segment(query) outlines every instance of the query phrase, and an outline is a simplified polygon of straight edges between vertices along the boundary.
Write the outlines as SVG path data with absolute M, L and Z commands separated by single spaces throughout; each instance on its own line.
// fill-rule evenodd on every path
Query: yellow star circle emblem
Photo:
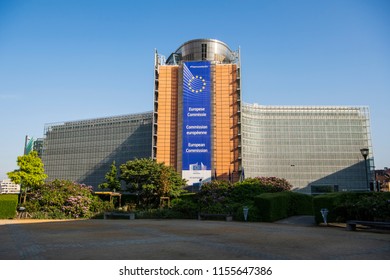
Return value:
M 191 76 L 193 77 L 189 80 L 188 85 L 189 90 L 192 92 L 198 93 L 203 91 L 204 90 L 206 86 L 206 82 L 204 78 L 201 76 Z

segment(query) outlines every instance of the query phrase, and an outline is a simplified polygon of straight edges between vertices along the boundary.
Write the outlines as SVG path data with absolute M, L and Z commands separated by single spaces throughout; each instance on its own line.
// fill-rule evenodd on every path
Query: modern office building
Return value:
M 299 191 L 309 193 L 317 193 L 339 191 L 367 191 L 369 187 L 367 183 L 365 163 L 360 150 L 367 147 L 372 151 L 370 135 L 369 112 L 367 107 L 325 106 L 261 106 L 254 104 L 244 104 L 242 110 L 242 136 L 243 164 L 246 176 L 252 177 L 261 176 L 272 176 L 285 178 Z M 370 178 L 374 169 L 372 157 L 368 159 L 367 165 Z
M 35 140 L 33 146 L 33 150 L 36 151 L 37 151 L 39 157 L 42 158 L 43 148 L 44 139 L 42 138 L 38 138 L 36 139 Z
M 155 60 L 154 117 L 153 122 L 153 158 L 159 161 L 175 167 L 190 184 L 210 180 L 214 178 L 226 180 L 233 176 L 238 180 L 241 163 L 241 137 L 240 130 L 241 108 L 240 73 L 240 60 L 239 51 L 232 51 L 224 42 L 208 39 L 187 41 L 165 60 L 156 51 Z
M 39 157 L 42 158 L 42 154 L 44 138 L 40 138 L 34 139 L 34 138 L 27 135 L 26 134 L 25 140 L 24 153 L 25 155 L 31 152 L 31 151 L 35 151 L 37 152 Z
M 132 159 L 137 158 L 151 157 L 151 149 L 152 141 L 151 137 L 152 125 L 152 112 L 145 113 L 68 122 L 61 123 L 47 124 L 44 131 L 45 136 L 43 148 L 42 160 L 44 164 L 45 171 L 48 176 L 47 180 L 60 179 L 66 179 L 90 185 L 97 189 L 97 186 L 104 181 L 104 177 L 114 160 L 118 166 Z
M 245 177 L 273 176 L 287 179 L 297 191 L 308 193 L 318 193 L 334 191 L 367 191 L 373 175 L 373 160 L 368 107 L 346 106 L 262 106 L 242 103 L 240 51 L 233 51 L 223 42 L 211 38 L 187 41 L 167 58 L 156 51 L 154 70 L 154 103 L 152 112 L 113 117 L 46 125 L 42 156 L 49 179 L 68 179 L 92 185 L 96 188 L 103 181 L 111 163 L 115 160 L 118 165 L 134 158 L 149 157 L 174 167 L 190 185 L 215 179 L 237 181 Z M 361 148 L 368 148 L 369 154 L 366 162 L 361 153 Z

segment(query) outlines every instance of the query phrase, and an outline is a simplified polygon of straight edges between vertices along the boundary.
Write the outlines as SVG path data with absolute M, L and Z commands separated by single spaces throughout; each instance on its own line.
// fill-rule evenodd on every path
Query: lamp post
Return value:
M 365 164 L 366 178 L 367 190 L 370 191 L 369 182 L 368 173 L 367 162 L 367 158 L 369 154 L 369 149 L 367 148 L 363 148 L 361 149 L 360 150 L 360 151 L 364 159 Z

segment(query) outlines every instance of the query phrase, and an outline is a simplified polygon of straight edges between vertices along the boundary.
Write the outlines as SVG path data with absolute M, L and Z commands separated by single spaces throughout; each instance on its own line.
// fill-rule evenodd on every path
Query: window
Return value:
M 207 44 L 202 44 L 202 60 L 207 60 Z

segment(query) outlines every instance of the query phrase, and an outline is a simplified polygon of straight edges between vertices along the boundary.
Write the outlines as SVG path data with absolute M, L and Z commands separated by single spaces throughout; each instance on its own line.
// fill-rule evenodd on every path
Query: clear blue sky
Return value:
M 390 167 L 390 131 L 389 127 L 390 75 L 390 0 L 314 0 L 199 1 L 61 0 L 0 0 L 0 179 L 6 178 L 6 173 L 16 168 L 16 158 L 23 153 L 24 136 L 43 137 L 44 124 L 50 123 L 142 112 L 152 110 L 154 49 L 167 56 L 184 42 L 195 38 L 214 38 L 224 41 L 234 50 L 241 46 L 243 95 L 244 102 L 268 105 L 369 105 L 371 114 L 371 126 L 376 168 Z

